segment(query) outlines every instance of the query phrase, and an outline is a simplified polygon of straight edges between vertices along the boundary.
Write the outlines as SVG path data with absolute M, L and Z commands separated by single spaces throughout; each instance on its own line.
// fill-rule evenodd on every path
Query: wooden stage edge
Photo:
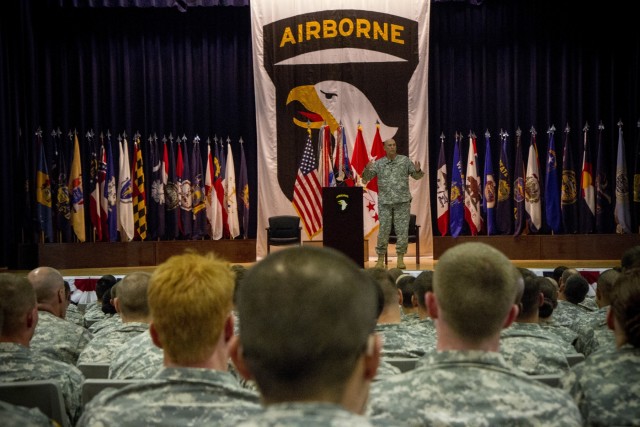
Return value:
M 627 249 L 640 244 L 640 234 L 619 235 L 609 234 L 594 234 L 590 235 L 565 235 L 487 236 L 433 237 L 433 256 L 422 256 L 419 263 L 415 264 L 415 257 L 409 254 L 405 259 L 408 269 L 431 269 L 446 249 L 461 243 L 473 241 L 486 243 L 500 250 L 518 265 L 531 268 L 542 267 L 548 268 L 562 264 L 578 267 L 610 267 L 618 265 L 623 254 Z M 181 253 L 189 248 L 202 253 L 213 252 L 234 263 L 251 264 L 256 262 L 256 239 L 237 239 L 231 240 L 166 241 L 115 243 L 55 243 L 40 244 L 35 248 L 32 265 L 20 267 L 27 270 L 39 265 L 48 265 L 62 270 L 77 269 L 107 269 L 114 271 L 121 269 L 125 271 L 138 267 L 147 270 L 152 269 L 173 255 Z M 391 256 L 388 267 L 395 267 L 395 258 Z M 371 258 L 364 266 L 369 267 L 374 265 L 375 259 Z

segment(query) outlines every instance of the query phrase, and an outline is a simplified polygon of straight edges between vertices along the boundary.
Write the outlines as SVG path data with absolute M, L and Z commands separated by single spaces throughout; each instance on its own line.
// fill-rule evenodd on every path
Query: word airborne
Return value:
M 360 18 L 353 19 L 349 18 L 344 18 L 339 21 L 327 19 L 321 22 L 317 21 L 308 21 L 293 27 L 285 27 L 281 38 L 280 47 L 290 44 L 300 43 L 314 39 L 328 39 L 338 37 L 352 37 L 386 41 L 391 43 L 404 44 L 405 42 L 402 36 L 405 27 L 397 24 L 383 23 Z

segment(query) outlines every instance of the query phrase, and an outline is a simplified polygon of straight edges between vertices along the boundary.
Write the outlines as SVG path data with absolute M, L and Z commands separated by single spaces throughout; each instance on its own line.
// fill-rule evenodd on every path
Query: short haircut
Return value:
M 95 290 L 98 300 L 102 301 L 105 292 L 115 285 L 117 279 L 113 275 L 104 275 L 96 281 L 96 288 Z
M 413 291 L 418 301 L 419 306 L 424 309 L 426 309 L 425 294 L 433 291 L 433 271 L 429 270 L 424 270 L 418 275 L 413 283 Z
M 436 264 L 433 281 L 434 292 L 440 309 L 439 314 L 457 335 L 471 342 L 476 342 L 499 333 L 521 287 L 522 277 L 512 263 L 503 253 L 489 245 L 477 242 L 468 242 L 456 245 L 446 251 Z
M 146 272 L 135 272 L 127 275 L 118 283 L 116 292 L 120 310 L 122 315 L 129 316 L 148 316 L 149 312 L 148 299 L 148 284 L 151 274 Z
M 402 276 L 397 279 L 396 284 L 397 288 L 402 292 L 403 299 L 402 303 L 403 307 L 412 308 L 413 306 L 411 299 L 413 292 L 413 288 L 414 290 L 413 284 L 415 280 L 415 277 L 407 274 Z
M 610 301 L 611 292 L 615 282 L 621 273 L 613 268 L 604 271 L 598 276 L 597 283 L 597 290 L 600 294 L 601 298 L 605 299 Z
M 564 272 L 564 271 L 568 269 L 568 267 L 566 266 L 557 266 L 553 271 L 552 277 L 559 283 Z
M 563 284 L 566 284 L 567 280 L 572 276 L 580 275 L 579 271 L 577 269 L 573 268 L 566 268 L 563 272 L 561 276 L 561 280 Z
M 172 256 L 156 268 L 149 280 L 148 301 L 153 324 L 162 343 L 163 351 L 177 364 L 182 365 L 200 362 L 211 355 L 224 329 L 225 322 L 231 311 L 234 285 L 234 276 L 227 262 L 210 254 L 202 255 L 191 251 L 183 254 Z
M 378 286 L 383 299 L 381 308 L 383 309 L 388 306 L 398 306 L 398 290 L 390 275 L 389 275 L 385 269 L 381 268 L 370 268 L 365 270 L 365 273 L 369 275 Z
M 35 290 L 27 278 L 8 273 L 0 273 L 0 325 L 1 335 L 11 335 L 18 331 L 24 315 L 35 308 L 37 303 Z
M 523 267 L 516 267 L 517 269 L 521 274 L 524 280 L 525 279 L 528 277 L 532 278 L 539 277 L 533 271 L 527 268 Z
M 583 276 L 579 274 L 575 275 L 575 274 L 569 276 L 564 283 L 564 294 L 567 300 L 572 303 L 577 304 L 583 302 L 589 290 L 589 284 Z
M 366 351 L 378 317 L 378 288 L 372 279 L 349 258 L 335 249 L 320 247 L 294 247 L 274 252 L 253 266 L 246 275 L 239 293 L 238 310 L 240 321 L 240 339 L 244 358 L 263 395 L 273 400 L 299 400 L 315 396 L 320 392 L 342 396 L 347 380 L 353 372 L 360 355 Z
M 613 287 L 611 295 L 611 311 L 621 326 L 627 338 L 627 340 L 633 347 L 640 348 L 640 269 L 635 268 L 626 271 L 618 277 Z
M 539 296 L 541 292 L 541 287 L 543 283 L 549 283 L 548 278 L 533 275 L 533 277 L 529 276 L 524 278 L 524 291 L 521 300 L 521 311 L 520 316 L 528 316 L 536 312 L 539 312 Z
M 544 300 L 542 304 L 539 309 L 539 316 L 543 318 L 547 318 L 551 316 L 558 303 L 558 290 L 557 285 L 552 282 L 553 278 L 545 278 L 547 282 L 540 282 L 540 291 L 543 295 Z
M 57 292 L 64 286 L 64 279 L 58 270 L 50 267 L 43 266 L 35 269 L 30 272 L 27 277 L 35 290 L 38 303 L 39 302 L 45 302 L 50 300 L 55 297 Z
M 405 274 L 403 270 L 395 267 L 387 270 L 387 271 L 393 282 L 395 284 L 397 280 L 401 275 Z
M 626 250 L 623 254 L 621 258 L 621 267 L 623 271 L 625 271 L 632 268 L 636 268 L 640 267 L 640 245 L 636 245 Z

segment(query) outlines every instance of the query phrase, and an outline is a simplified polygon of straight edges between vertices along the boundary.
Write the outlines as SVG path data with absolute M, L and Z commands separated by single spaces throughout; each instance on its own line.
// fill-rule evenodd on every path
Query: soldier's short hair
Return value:
M 380 290 L 380 294 L 382 295 L 382 306 L 380 312 L 384 307 L 393 305 L 398 306 L 398 290 L 392 278 L 384 268 L 370 268 L 365 270 L 366 274 L 368 274 L 378 286 Z
M 541 286 L 549 282 L 546 277 L 534 276 L 529 276 L 524 278 L 524 291 L 521 300 L 521 308 L 522 312 L 520 314 L 523 316 L 527 316 L 539 311 L 539 298 L 541 291 Z
M 28 274 L 27 278 L 35 290 L 38 303 L 39 302 L 47 302 L 55 298 L 60 289 L 64 287 L 64 280 L 59 271 L 51 267 L 43 266 L 33 270 Z
M 611 311 L 622 327 L 629 343 L 636 348 L 640 347 L 640 269 L 636 268 L 625 271 L 619 276 L 612 289 L 611 295 Z
M 512 263 L 503 253 L 487 244 L 476 242 L 469 242 L 456 245 L 446 251 L 436 264 L 433 281 L 434 293 L 438 302 L 439 314 L 459 336 L 471 342 L 477 342 L 499 332 L 509 311 L 513 305 L 517 294 L 522 287 L 522 277 Z
M 27 278 L 10 273 L 0 273 L 0 330 L 3 335 L 10 335 L 18 331 L 23 316 L 36 307 L 36 294 L 34 289 Z
M 151 274 L 146 272 L 134 272 L 125 276 L 117 285 L 116 293 L 121 314 L 127 316 L 148 316 L 149 312 L 148 299 L 148 285 Z
M 589 290 L 589 283 L 582 275 L 578 274 L 576 275 L 572 275 L 567 278 L 564 284 L 564 294 L 567 300 L 572 303 L 577 304 L 583 302 Z
M 148 300 L 153 325 L 163 345 L 163 349 L 176 364 L 188 364 L 202 361 L 210 355 L 224 329 L 225 322 L 231 311 L 234 286 L 234 276 L 227 262 L 210 254 L 201 255 L 192 251 L 183 254 L 172 256 L 156 268 L 149 281 Z
M 375 342 L 372 338 L 378 315 L 378 288 L 371 278 L 349 258 L 334 249 L 313 247 L 294 247 L 272 253 L 252 267 L 245 277 L 238 296 L 238 307 L 242 354 L 263 395 L 280 400 L 301 399 L 317 395 L 320 391 L 342 396 L 347 379 L 355 368 L 358 358 Z
M 617 270 L 612 268 L 604 271 L 598 276 L 597 283 L 597 291 L 603 299 L 610 301 L 610 294 L 615 282 L 621 273 Z
M 420 307 L 426 310 L 425 293 L 433 291 L 433 271 L 429 270 L 424 270 L 417 276 L 413 284 L 414 294 L 417 300 Z

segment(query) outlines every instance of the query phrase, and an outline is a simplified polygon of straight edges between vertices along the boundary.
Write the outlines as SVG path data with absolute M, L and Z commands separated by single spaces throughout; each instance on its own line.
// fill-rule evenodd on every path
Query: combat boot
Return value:
M 398 254 L 397 257 L 397 268 L 402 269 L 406 269 L 406 266 L 403 260 L 403 254 Z
M 378 255 L 378 258 L 376 263 L 375 268 L 378 268 L 385 269 L 384 255 Z

